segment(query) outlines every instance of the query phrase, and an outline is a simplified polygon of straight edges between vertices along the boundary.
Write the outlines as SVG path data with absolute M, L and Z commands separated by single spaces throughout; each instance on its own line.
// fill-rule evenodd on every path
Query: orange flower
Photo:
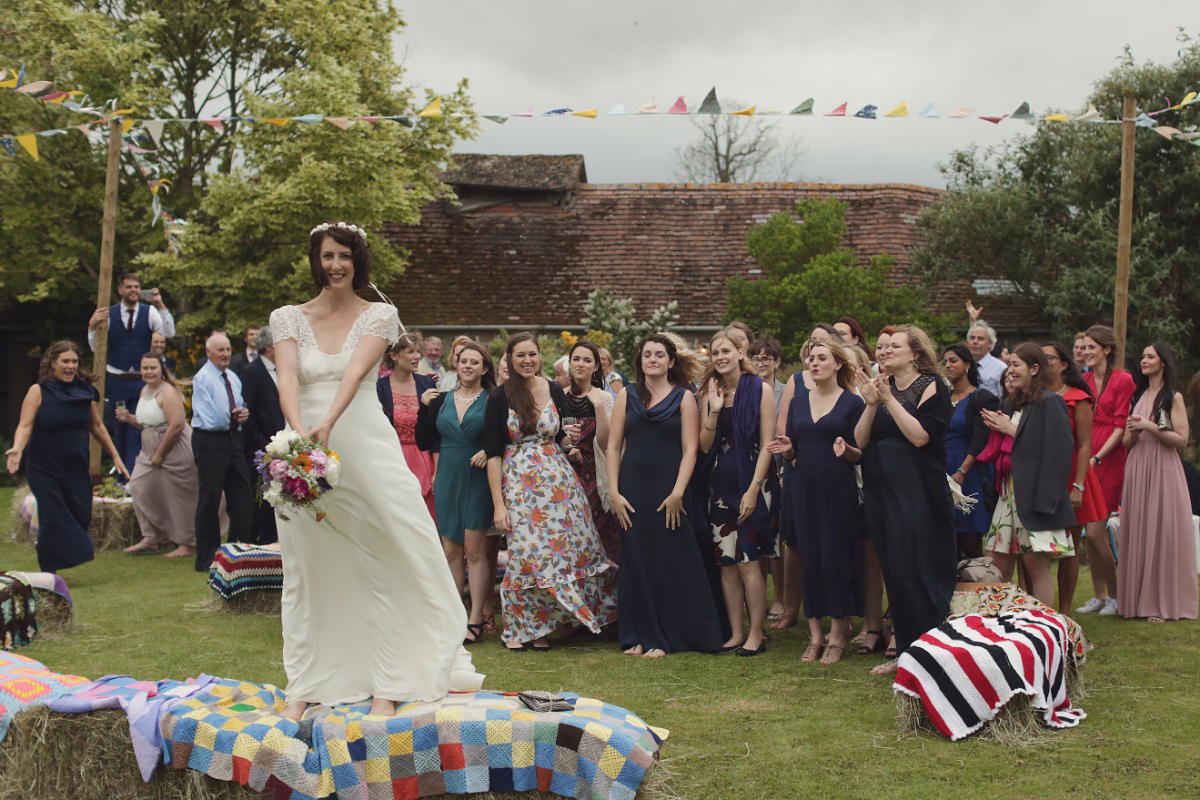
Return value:
M 312 468 L 312 462 L 308 455 L 304 454 L 299 454 L 292 460 L 292 465 L 306 472 L 310 472 Z

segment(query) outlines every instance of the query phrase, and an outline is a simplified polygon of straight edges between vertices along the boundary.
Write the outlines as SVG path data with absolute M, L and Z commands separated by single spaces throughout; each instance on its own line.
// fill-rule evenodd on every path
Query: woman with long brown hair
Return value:
M 494 508 L 494 527 L 508 532 L 509 556 L 501 591 L 505 646 L 511 650 L 549 650 L 548 636 L 558 630 L 582 624 L 594 633 L 616 618 L 616 566 L 604 554 L 588 506 L 587 497 L 558 443 L 562 438 L 561 411 L 567 401 L 561 387 L 542 376 L 542 356 L 534 333 L 520 332 L 511 337 L 506 346 L 510 378 L 489 395 L 485 416 L 484 448 L 488 458 L 488 477 Z
M 16 473 L 24 456 L 28 484 L 37 502 L 40 527 L 36 546 L 40 571 L 53 572 L 87 563 L 94 558 L 93 544 L 88 531 L 92 513 L 92 496 L 89 466 L 89 435 L 97 440 L 112 459 L 118 471 L 128 480 L 129 473 L 103 424 L 97 404 L 99 395 L 92 385 L 94 379 L 82 364 L 82 355 L 78 345 L 68 339 L 52 343 L 41 360 L 38 382 L 30 387 L 24 399 L 12 447 L 6 452 L 8 473 Z
M 705 561 L 711 547 L 699 548 L 692 524 L 684 509 L 698 448 L 697 409 L 687 389 L 700 372 L 693 356 L 680 350 L 670 336 L 653 333 L 640 342 L 634 364 L 637 383 L 620 391 L 609 434 L 609 457 L 607 463 L 614 513 L 624 530 L 618 595 L 620 644 L 626 655 L 656 657 L 687 650 L 707 652 L 719 649 L 724 638 L 716 601 L 710 586 Z
M 1076 555 L 1060 559 L 1057 576 L 1060 612 L 1067 615 L 1072 607 L 1078 577 L 1080 540 L 1082 526 L 1107 518 L 1107 511 L 1101 485 L 1090 462 L 1093 421 L 1094 398 L 1071 353 L 1063 343 L 1053 342 L 1041 346 L 1046 357 L 1045 378 L 1046 388 L 1059 394 L 1067 405 L 1074 441 L 1074 470 L 1071 477 L 1070 498 L 1076 509 L 1076 525 L 1069 530 Z
M 721 569 L 722 587 L 732 634 L 724 647 L 743 656 L 756 656 L 766 651 L 763 626 L 767 611 L 766 585 L 758 559 L 776 553 L 776 537 L 768 524 L 769 506 L 778 500 L 778 484 L 773 475 L 771 454 L 766 447 L 775 437 L 775 406 L 773 390 L 763 385 L 746 356 L 747 343 L 743 332 L 726 329 L 717 333 L 710 342 L 710 364 L 700 383 L 701 425 L 699 447 L 702 453 L 710 454 L 702 474 L 707 492 L 707 514 Z M 749 613 L 749 630 L 745 632 L 742 611 L 744 605 Z
M 1102 487 L 1107 511 L 1112 514 L 1120 507 L 1127 451 L 1123 443 L 1126 420 L 1135 388 L 1132 376 L 1115 364 L 1116 342 L 1114 330 L 1107 325 L 1093 325 L 1084 332 L 1084 359 L 1090 370 L 1084 377 L 1095 398 L 1093 419 L 1091 464 Z M 1104 615 L 1118 614 L 1117 596 L 1118 592 L 1115 558 L 1108 537 L 1106 520 L 1098 520 L 1086 525 L 1086 537 L 1092 578 L 1095 592 L 1094 597 L 1077 610 L 1082 613 L 1098 612 Z
M 951 414 L 949 389 L 944 382 L 936 351 L 925 332 L 913 325 L 898 325 L 890 338 L 886 362 L 888 371 L 873 380 L 860 370 L 855 380 L 867 405 L 855 428 L 856 442 L 863 450 L 864 509 L 870 533 L 883 570 L 893 618 L 898 654 L 902 654 L 918 637 L 946 619 L 956 580 L 956 541 L 951 497 L 945 473 L 945 437 Z M 873 675 L 895 673 L 895 660 L 874 668 Z
M 586 494 L 593 520 L 607 557 L 618 565 L 621 539 L 620 529 L 610 510 L 609 491 L 605 455 L 614 400 L 613 395 L 604 389 L 603 368 L 598 347 L 587 340 L 579 340 L 569 349 L 567 367 L 570 383 L 565 395 L 565 404 L 562 411 L 564 419 L 573 420 L 568 435 L 567 455 Z
M 1008 377 L 1010 392 L 999 412 L 983 410 L 984 425 L 1012 441 L 1010 471 L 998 470 L 1001 489 L 985 548 L 1005 580 L 1009 580 L 1018 557 L 1024 566 L 1033 597 L 1053 608 L 1055 591 L 1050 561 L 1074 555 L 1073 543 L 1066 530 L 1075 524 L 1075 510 L 1068 488 L 1074 469 L 1074 444 L 1066 405 L 1061 396 L 1045 387 L 1046 358 L 1040 347 L 1028 341 L 1014 348 L 1009 358 Z

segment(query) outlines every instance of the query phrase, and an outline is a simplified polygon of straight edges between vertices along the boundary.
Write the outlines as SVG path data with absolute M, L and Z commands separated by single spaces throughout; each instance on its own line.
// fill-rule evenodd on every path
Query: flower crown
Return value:
M 346 230 L 356 234 L 361 237 L 365 244 L 367 237 L 366 232 L 354 224 L 339 221 L 337 222 L 319 224 L 310 231 L 310 237 L 314 234 L 325 231 L 331 228 L 338 228 Z

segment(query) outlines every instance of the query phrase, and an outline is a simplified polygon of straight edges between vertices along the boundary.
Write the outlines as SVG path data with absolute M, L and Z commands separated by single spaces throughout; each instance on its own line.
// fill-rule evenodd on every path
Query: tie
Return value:
M 226 372 L 222 370 L 221 374 L 225 387 L 228 402 L 228 406 L 230 417 L 230 425 L 231 429 L 237 424 L 233 422 L 233 416 L 236 409 L 236 404 L 234 395 L 230 381 Z
M 135 309 L 127 309 L 129 317 L 127 325 L 127 331 L 132 331 L 134 326 L 134 319 Z

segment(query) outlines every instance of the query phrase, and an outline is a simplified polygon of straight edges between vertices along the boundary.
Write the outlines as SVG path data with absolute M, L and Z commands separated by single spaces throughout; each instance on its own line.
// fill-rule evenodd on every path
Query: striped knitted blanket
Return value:
M 367 716 L 368 704 L 313 708 L 308 714 L 314 721 L 311 745 L 296 738 L 298 724 L 277 716 L 284 705 L 283 693 L 271 686 L 220 679 L 205 692 L 179 702 L 163 717 L 164 756 L 171 767 L 195 769 L 219 780 L 233 781 L 281 800 L 320 800 L 324 798 L 383 798 L 407 800 L 433 795 L 535 790 L 591 800 L 632 800 L 667 731 L 651 727 L 628 710 L 568 693 L 570 711 L 534 713 L 511 694 L 485 691 L 454 693 L 438 701 L 406 703 L 393 718 Z
M 1026 695 L 1048 728 L 1076 727 L 1087 714 L 1071 705 L 1067 692 L 1067 669 L 1073 655 L 1069 632 L 1061 616 L 1037 609 L 992 617 L 973 614 L 949 621 L 924 634 L 900 658 L 893 689 L 918 699 L 937 730 L 954 742 L 973 733 L 995 717 L 999 709 L 1017 694 Z
M 271 590 L 282 591 L 283 581 L 283 569 L 281 552 L 276 548 L 237 543 L 231 543 L 220 546 L 209 569 L 209 586 L 226 601 L 247 591 Z

